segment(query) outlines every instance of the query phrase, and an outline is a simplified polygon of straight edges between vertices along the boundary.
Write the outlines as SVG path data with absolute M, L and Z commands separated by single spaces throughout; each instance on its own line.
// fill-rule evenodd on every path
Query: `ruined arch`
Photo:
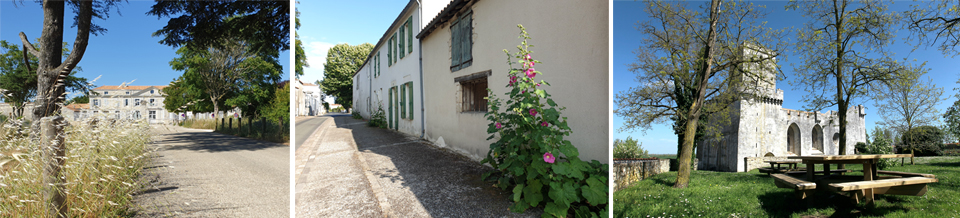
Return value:
M 801 144 L 800 140 L 801 136 L 799 127 L 796 123 L 792 123 L 788 128 L 787 137 L 787 151 L 798 156 L 802 154 L 800 152 L 801 148 Z
M 823 135 L 823 131 L 820 125 L 818 124 L 816 125 L 815 125 L 812 131 L 812 148 L 819 151 L 824 152 L 825 152 L 823 144 L 824 140 Z

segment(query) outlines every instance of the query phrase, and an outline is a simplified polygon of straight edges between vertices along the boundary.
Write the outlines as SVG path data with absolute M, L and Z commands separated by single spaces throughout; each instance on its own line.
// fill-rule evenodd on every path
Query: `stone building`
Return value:
M 776 74 L 771 70 L 762 71 L 760 79 L 746 80 L 745 85 L 757 88 L 758 97 L 735 102 L 730 105 L 729 123 L 719 128 L 722 134 L 719 138 L 708 136 L 697 142 L 696 156 L 699 160 L 698 169 L 737 172 L 743 172 L 770 165 L 762 162 L 766 160 L 782 160 L 789 156 L 830 155 L 839 155 L 839 117 L 837 111 L 829 111 L 825 113 L 804 111 L 782 108 L 784 97 L 782 90 L 776 88 Z M 846 136 L 846 154 L 853 154 L 856 142 L 865 142 L 865 109 L 861 104 L 848 108 L 846 116 L 847 127 Z M 774 60 L 766 64 L 776 64 Z
M 122 85 L 120 86 L 101 86 L 91 90 L 89 105 L 85 108 L 80 108 L 73 113 L 80 113 L 74 116 L 74 119 L 80 119 L 90 116 L 94 116 L 117 119 L 145 119 L 152 123 L 158 123 L 179 119 L 176 113 L 168 112 L 164 107 L 165 94 L 161 90 L 167 86 L 132 86 Z

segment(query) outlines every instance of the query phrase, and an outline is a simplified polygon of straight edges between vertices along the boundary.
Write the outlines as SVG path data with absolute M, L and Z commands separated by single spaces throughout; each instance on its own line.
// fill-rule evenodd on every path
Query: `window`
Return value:
M 413 92 L 414 94 L 413 87 L 413 82 L 408 82 L 403 84 L 399 87 L 400 91 L 399 95 L 400 99 L 399 105 L 400 109 L 400 117 L 404 119 L 408 119 L 412 120 L 414 116 L 414 103 Z
M 129 106 L 129 99 L 124 99 L 124 106 Z
M 100 104 L 98 103 L 100 103 L 98 99 L 94 99 L 93 102 L 94 106 L 99 106 Z
M 155 104 L 155 99 L 149 99 L 149 104 L 150 106 L 154 106 Z
M 104 91 L 103 93 L 104 95 L 108 95 L 109 92 L 108 91 Z
M 375 57 L 374 55 L 374 65 L 373 63 L 375 73 L 374 73 L 376 78 L 377 77 L 380 75 L 380 52 L 378 51 L 376 55 Z
M 407 119 L 407 114 L 406 101 L 407 101 L 406 94 L 407 90 L 405 84 L 399 87 L 400 90 L 399 95 L 400 101 L 399 99 L 400 118 L 405 119 Z
M 154 94 L 155 90 L 150 90 L 150 94 Z
M 393 62 L 393 43 L 394 39 L 392 36 L 388 41 L 388 67 L 392 66 Z
M 134 99 L 135 104 L 133 105 L 136 106 L 140 106 L 141 102 L 140 103 L 140 99 Z
M 407 21 L 406 23 L 407 33 L 407 37 L 408 43 L 407 41 L 408 49 L 408 53 L 412 53 L 413 49 L 413 38 L 414 38 L 412 33 L 414 32 L 412 26 L 412 16 L 410 16 Z
M 115 111 L 115 119 L 120 119 L 120 111 Z
M 134 111 L 134 119 L 139 119 L 141 118 L 141 114 L 140 111 Z
M 148 115 L 149 119 L 156 119 L 156 111 L 148 111 Z
M 406 31 L 406 27 L 405 25 L 401 25 L 399 29 L 399 41 L 398 50 L 399 56 L 401 59 L 405 57 L 406 51 L 405 53 L 406 48 L 405 44 L 406 40 L 405 41 L 406 36 L 405 32 L 408 32 Z
M 128 95 L 131 93 L 128 91 L 126 91 L 125 94 Z
M 472 74 L 455 78 L 455 82 L 458 82 L 461 86 L 461 92 L 462 96 L 461 103 L 461 112 L 487 112 L 487 100 L 483 98 L 487 97 L 487 78 L 491 75 L 492 71 L 488 70 L 486 71 Z
M 451 71 L 456 71 L 470 66 L 472 62 L 472 12 L 467 12 L 460 16 L 460 17 L 456 22 L 451 25 L 452 39 L 451 57 L 452 61 L 451 66 Z

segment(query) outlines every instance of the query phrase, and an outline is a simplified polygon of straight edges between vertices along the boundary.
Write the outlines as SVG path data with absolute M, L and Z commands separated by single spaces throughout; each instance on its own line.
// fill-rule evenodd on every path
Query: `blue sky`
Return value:
M 639 46 L 639 39 L 643 37 L 635 28 L 638 21 L 642 22 L 650 18 L 643 10 L 643 2 L 627 1 L 614 1 L 613 28 L 613 94 L 619 93 L 638 84 L 633 73 L 629 71 L 626 65 L 633 62 L 635 58 L 634 52 Z M 957 69 L 958 63 L 951 58 L 947 58 L 938 50 L 923 46 L 912 52 L 914 42 L 901 39 L 909 35 L 908 31 L 902 30 L 897 33 L 897 40 L 890 49 L 896 53 L 894 59 L 906 58 L 919 60 L 915 64 L 927 61 L 926 68 L 930 69 L 926 76 L 932 77 L 938 87 L 944 87 L 944 95 L 953 95 L 959 76 Z M 624 118 L 613 115 L 613 139 L 622 139 L 631 136 L 641 142 L 644 148 L 654 154 L 671 154 L 676 153 L 676 136 L 668 124 L 653 125 L 652 129 L 645 132 L 641 130 L 618 132 Z M 796 79 L 791 63 L 799 63 L 800 59 L 793 51 L 786 51 L 787 60 L 778 59 L 787 79 L 777 81 L 777 88 L 784 90 L 784 100 L 783 107 L 790 109 L 803 109 L 801 98 L 805 93 L 801 90 L 796 90 L 785 80 Z M 800 12 L 784 10 L 785 1 L 764 1 L 755 3 L 765 5 L 770 12 L 767 27 L 777 28 L 792 27 L 799 28 L 808 20 L 801 16 Z M 856 100 L 853 104 L 861 104 L 867 107 L 866 126 L 870 131 L 880 119 L 877 115 L 873 101 Z M 958 99 L 952 97 L 937 106 L 941 112 Z M 896 10 L 903 10 L 907 8 L 907 3 L 893 4 L 890 8 Z M 692 2 L 691 7 L 698 7 L 697 2 Z M 837 110 L 835 105 L 830 110 Z
M 364 43 L 369 43 L 375 45 L 386 30 L 403 9 L 408 2 L 403 0 L 393 0 L 389 1 L 302 1 L 296 6 L 301 13 L 300 17 L 301 27 L 298 31 L 306 53 L 310 67 L 304 69 L 304 75 L 300 77 L 302 81 L 312 83 L 323 78 L 323 66 L 328 50 L 336 44 L 345 43 L 352 45 L 358 45 Z
M 94 86 L 109 85 L 119 85 L 124 82 L 131 82 L 130 85 L 167 85 L 183 73 L 171 69 L 169 62 L 176 57 L 176 48 L 160 44 L 161 37 L 152 37 L 152 33 L 164 26 L 170 18 L 161 18 L 145 14 L 154 3 L 153 1 L 131 1 L 119 3 L 118 7 L 110 13 L 110 17 L 105 20 L 94 18 L 93 22 L 109 30 L 97 36 L 91 34 L 86 52 L 79 65 L 84 70 L 77 75 L 91 80 L 100 76 L 98 80 L 94 81 Z M 43 17 L 40 3 L 29 1 L 5 1 L 0 1 L 0 39 L 17 44 L 21 44 L 18 34 L 23 31 L 33 44 L 41 34 Z M 71 49 L 77 32 L 72 27 L 74 12 L 67 6 L 65 17 L 64 41 L 68 42 Z M 290 53 L 286 50 L 280 54 L 279 62 L 285 71 L 284 80 L 290 77 Z

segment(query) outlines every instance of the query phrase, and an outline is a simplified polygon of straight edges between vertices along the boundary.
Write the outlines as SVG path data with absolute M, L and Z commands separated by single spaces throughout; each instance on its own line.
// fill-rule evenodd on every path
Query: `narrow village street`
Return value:
M 148 184 L 142 193 L 135 196 L 134 200 L 138 206 L 137 217 L 289 217 L 289 146 L 273 143 L 214 133 L 209 130 L 202 130 L 155 124 L 152 128 L 158 137 L 153 144 L 158 150 L 143 177 Z
M 394 131 L 367 126 L 366 121 L 354 119 L 349 114 L 334 114 L 321 117 L 301 118 L 297 120 L 297 140 L 301 140 L 302 132 L 310 132 L 303 145 L 297 148 L 295 164 L 296 172 L 296 217 L 528 217 L 539 217 L 542 210 L 538 208 L 529 209 L 523 214 L 509 212 L 510 201 L 508 192 L 503 191 L 480 179 L 482 173 L 491 169 L 447 150 L 438 148 L 416 137 L 404 135 Z M 301 129 L 301 123 L 314 122 L 323 118 L 318 128 L 307 131 Z

